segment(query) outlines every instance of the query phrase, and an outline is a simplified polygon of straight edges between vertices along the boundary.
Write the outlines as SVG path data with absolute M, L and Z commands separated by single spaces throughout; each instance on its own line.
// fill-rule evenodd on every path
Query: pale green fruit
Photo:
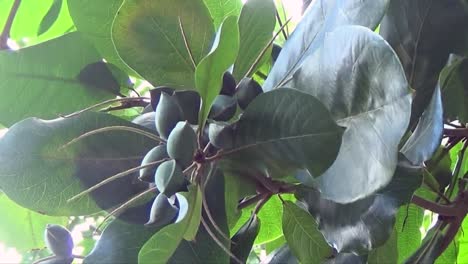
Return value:
M 179 210 L 178 208 L 170 203 L 168 198 L 165 194 L 161 193 L 155 198 L 151 208 L 149 221 L 144 225 L 155 227 L 163 227 L 172 223 L 176 220 Z
M 170 158 L 175 159 L 184 169 L 192 163 L 195 152 L 197 148 L 197 136 L 195 132 L 192 128 L 188 123 L 189 122 L 183 121 L 185 122 L 179 122 L 172 131 L 167 141 L 167 152 Z
M 182 120 L 182 114 L 175 98 L 165 93 L 161 93 L 161 96 L 155 112 L 155 122 L 157 130 L 159 134 L 162 138 L 167 139 L 169 135 L 178 122 Z
M 171 196 L 177 192 L 185 189 L 187 185 L 187 182 L 184 175 L 182 170 L 175 160 L 169 160 L 161 164 L 156 171 L 155 178 L 155 183 L 158 190 L 163 193 L 167 196 Z
M 160 145 L 155 147 L 148 152 L 143 159 L 141 163 L 142 166 L 154 162 L 169 158 L 169 155 L 167 154 L 166 145 Z M 139 179 L 146 182 L 153 182 L 156 171 L 160 164 L 158 165 L 157 165 L 140 169 L 140 174 Z
M 240 108 L 244 110 L 250 103 L 254 99 L 260 94 L 264 92 L 263 91 L 260 85 L 254 80 L 250 78 L 243 78 L 240 82 L 238 86 L 235 94 Z
M 209 126 L 208 136 L 209 136 L 210 143 L 214 146 L 220 149 L 229 149 L 233 147 L 234 134 L 232 125 L 227 124 L 211 123 Z
M 218 95 L 215 99 L 211 107 L 210 113 L 209 114 L 209 118 L 212 119 L 216 121 L 227 121 L 229 120 L 235 115 L 237 107 L 237 103 L 236 99 L 230 96 L 224 95 Z
M 67 229 L 59 225 L 48 224 L 45 230 L 44 237 L 45 242 L 48 248 L 57 256 L 61 257 L 68 258 L 72 256 L 72 252 L 74 245 L 74 243 L 70 233 Z

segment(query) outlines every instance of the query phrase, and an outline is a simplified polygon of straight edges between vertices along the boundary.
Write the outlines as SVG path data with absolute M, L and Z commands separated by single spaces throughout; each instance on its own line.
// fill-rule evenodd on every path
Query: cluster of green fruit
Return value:
M 184 172 L 196 161 L 195 157 L 197 153 L 204 155 L 202 150 L 210 142 L 212 146 L 222 149 L 229 148 L 232 144 L 232 128 L 227 121 L 233 119 L 237 111 L 237 104 L 243 111 L 256 96 L 263 92 L 261 86 L 251 78 L 245 78 L 237 85 L 235 80 L 230 73 L 226 72 L 223 78 L 223 85 L 220 93 L 213 102 L 209 115 L 210 123 L 198 139 L 196 132 L 201 101 L 199 94 L 193 90 L 176 91 L 169 87 L 159 87 L 151 90 L 151 107 L 155 111 L 151 116 L 154 120 L 154 128 L 164 142 L 150 150 L 143 159 L 141 165 L 145 167 L 140 170 L 139 180 L 155 185 L 159 193 L 153 203 L 150 214 L 149 220 L 146 225 L 161 227 L 173 223 L 177 219 L 180 208 L 177 193 L 186 191 L 190 182 Z
M 41 264 L 70 264 L 73 262 L 74 258 L 72 251 L 74 246 L 74 242 L 70 233 L 67 229 L 59 225 L 48 224 L 45 231 L 44 235 L 44 239 L 47 247 L 54 255 L 43 259 L 34 263 Z

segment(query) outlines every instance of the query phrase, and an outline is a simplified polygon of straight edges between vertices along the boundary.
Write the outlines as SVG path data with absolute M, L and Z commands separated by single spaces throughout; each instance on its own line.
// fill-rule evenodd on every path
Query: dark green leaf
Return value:
M 276 8 L 273 0 L 249 0 L 243 7 L 238 21 L 240 38 L 239 54 L 242 54 L 237 59 L 234 65 L 233 75 L 236 79 L 238 81 L 245 77 L 250 68 L 262 51 L 268 44 L 272 37 L 272 33 L 274 29 L 276 22 L 275 14 Z
M 340 253 L 334 257 L 326 260 L 323 264 L 367 264 L 367 256 L 359 256 L 352 253 Z M 390 263 L 393 264 L 395 263 Z
M 138 253 L 145 243 L 158 229 L 148 227 L 141 225 L 130 224 L 119 220 L 113 220 L 106 228 L 97 242 L 95 247 L 91 253 L 84 259 L 84 264 L 97 264 L 120 263 L 124 264 L 131 263 L 137 263 L 138 259 Z
M 328 33 L 343 25 L 361 25 L 374 29 L 379 23 L 385 12 L 389 0 L 350 0 L 344 1 L 338 0 L 316 0 L 313 5 L 309 8 L 291 36 L 285 44 L 276 62 L 263 87 L 265 91 L 271 90 L 283 86 L 301 66 L 305 58 L 311 54 L 315 53 L 317 49 L 321 44 Z
M 108 92 L 112 94 L 122 96 L 120 92 L 120 85 L 116 78 L 113 75 L 106 62 L 98 61 L 87 65 L 80 71 L 77 77 L 78 81 L 83 85 L 99 90 L 103 90 Z
M 398 263 L 398 259 L 399 255 L 397 244 L 397 231 L 394 229 L 391 234 L 387 241 L 381 246 L 370 252 L 367 261 L 368 264 L 384 264 L 386 263 L 391 264 Z
M 231 251 L 237 258 L 243 262 L 246 261 L 250 253 L 255 240 L 259 232 L 260 226 L 260 221 L 256 214 L 253 214 L 249 220 L 243 225 L 231 239 Z
M 127 0 L 123 4 L 115 18 L 112 30 L 112 37 L 116 48 L 121 58 L 133 69 L 155 86 L 166 85 L 176 88 L 194 89 L 195 85 L 194 73 L 195 69 L 190 59 L 179 24 L 180 18 L 195 63 L 198 64 L 208 51 L 212 42 L 212 38 L 214 31 L 210 15 L 202 0 L 162 0 L 158 1 L 146 0 Z
M 431 99 L 439 77 L 439 73 L 446 63 L 450 53 L 463 54 L 467 52 L 468 36 L 465 29 L 468 22 L 468 10 L 462 0 L 447 0 L 443 1 L 431 0 L 393 0 L 390 4 L 386 15 L 381 24 L 380 33 L 396 51 L 404 67 L 410 86 L 417 91 L 412 107 L 411 128 L 415 125 L 419 118 L 425 110 Z
M 60 13 L 60 11 L 62 7 L 63 0 L 54 0 L 54 1 L 40 23 L 37 35 L 40 35 L 44 33 L 50 29 L 51 27 L 56 21 Z
M 338 252 L 349 252 L 365 255 L 371 250 L 385 243 L 393 230 L 393 226 L 395 222 L 395 216 L 399 207 L 409 202 L 415 190 L 421 185 L 422 179 L 421 168 L 412 166 L 408 161 L 402 158 L 391 182 L 384 188 L 378 192 L 364 199 L 348 204 L 340 204 L 322 198 L 320 193 L 311 189 L 302 189 L 297 194 L 298 200 L 304 202 L 311 214 L 317 219 L 321 231 L 329 243 L 334 246 Z M 353 230 L 360 230 L 358 233 Z
M 68 0 L 69 12 L 78 31 L 82 33 L 85 38 L 92 42 L 101 55 L 110 63 L 111 63 L 133 75 L 138 75 L 129 66 L 122 61 L 117 52 L 112 41 L 112 36 L 111 36 L 113 21 L 119 9 L 122 4 L 123 0 L 101 0 L 97 1 L 93 0 Z
M 203 0 L 208 9 L 210 13 L 214 23 L 215 27 L 218 28 L 224 19 L 230 16 L 238 16 L 241 11 L 242 5 L 241 0 Z
M 422 165 L 424 161 L 429 160 L 436 150 L 437 150 L 441 143 L 443 132 L 443 109 L 442 105 L 441 92 L 438 86 L 434 91 L 431 101 L 429 105 L 422 115 L 416 128 L 412 135 L 406 142 L 400 151 L 415 165 Z
M 79 33 L 72 33 L 45 43 L 16 51 L 0 51 L 0 91 L 2 95 L 0 99 L 0 122 L 8 126 L 24 118 L 32 116 L 43 118 L 55 118 L 60 114 L 64 114 L 81 109 L 106 99 L 112 98 L 112 94 L 104 90 L 98 90 L 80 83 L 77 77 L 82 69 L 88 64 L 100 60 L 99 55 L 90 44 L 85 41 Z
M 240 119 L 235 130 L 234 147 L 227 151 L 229 159 L 235 162 L 239 162 L 244 165 L 234 170 L 256 170 L 263 174 L 267 173 L 271 177 L 285 177 L 297 169 L 306 168 L 316 175 L 323 173 L 334 161 L 340 145 L 343 129 L 332 120 L 328 111 L 317 99 L 312 96 L 294 89 L 279 89 L 258 96 L 247 108 Z
M 289 246 L 294 254 L 301 262 L 314 263 L 320 263 L 332 254 L 332 248 L 328 245 L 323 236 L 319 231 L 315 219 L 307 212 L 290 201 L 285 201 L 283 211 L 283 229 L 284 235 Z
M 192 186 L 188 193 L 184 193 L 184 195 L 187 199 L 188 207 L 186 210 L 186 214 L 180 222 L 167 226 L 160 230 L 147 241 L 142 248 L 138 256 L 138 263 L 153 263 L 155 259 L 159 262 L 167 262 L 176 250 L 178 246 L 184 238 L 188 238 L 193 239 L 198 229 L 198 225 L 200 224 L 201 210 L 202 203 L 200 190 L 196 187 Z
M 45 247 L 43 239 L 44 230 L 47 224 L 52 224 L 66 225 L 69 219 L 65 217 L 53 217 L 40 214 L 24 208 L 16 204 L 12 201 L 4 194 L 0 192 L 0 207 L 2 211 L 2 217 L 0 217 L 0 241 L 10 247 L 14 247 L 18 252 L 23 253 L 33 249 Z
M 204 226 L 201 224 L 194 240 L 189 242 L 190 241 L 183 240 L 171 258 L 167 263 L 198 263 L 202 264 L 207 263 L 211 263 L 222 264 L 229 263 L 229 257 L 211 237 Z M 225 235 L 229 235 L 229 230 L 227 224 L 225 201 L 224 176 L 221 171 L 214 168 L 213 173 L 205 187 L 204 194 L 207 201 L 208 207 L 214 220 L 218 226 Z M 203 217 L 212 232 L 227 250 L 230 246 L 230 242 L 221 237 L 210 222 L 205 212 L 203 212 Z
M 295 72 L 294 76 L 286 85 L 308 93 L 316 97 L 327 107 L 337 124 L 347 128 L 343 136 L 343 141 L 338 156 L 332 166 L 322 175 L 309 171 L 315 177 L 319 176 L 316 181 L 302 182 L 309 185 L 317 185 L 324 198 L 343 203 L 348 203 L 367 196 L 386 185 L 391 179 L 397 164 L 398 145 L 407 127 L 410 115 L 411 96 L 403 69 L 395 53 L 381 37 L 370 30 L 360 26 L 344 26 L 326 35 L 322 45 L 312 54 L 305 59 L 301 67 Z M 311 118 L 304 116 L 303 121 Z
M 224 72 L 233 64 L 238 54 L 239 40 L 239 30 L 237 24 L 236 17 L 232 16 L 224 20 L 218 32 L 210 53 L 197 65 L 195 73 L 195 79 L 196 87 L 202 99 L 202 103 L 199 115 L 199 126 L 203 126 L 210 111 L 211 106 L 214 100 L 219 93 L 221 89 Z
M 442 95 L 444 110 L 444 117 L 450 120 L 458 120 L 462 123 L 468 123 L 468 57 L 458 57 L 452 54 L 451 55 L 448 65 L 441 71 L 440 75 L 439 84 L 442 90 Z
M 85 196 L 68 204 L 68 199 L 84 190 L 84 188 L 92 186 L 108 177 L 128 169 L 139 166 L 144 155 L 157 143 L 141 135 L 123 131 L 111 131 L 86 137 L 73 144 L 65 146 L 68 142 L 87 132 L 108 126 L 125 126 L 142 128 L 127 121 L 109 115 L 88 112 L 74 117 L 57 119 L 48 121 L 34 118 L 27 119 L 11 127 L 8 132 L 0 141 L 0 186 L 11 199 L 25 207 L 40 212 L 52 215 L 79 215 L 90 214 L 101 210 L 95 202 L 103 209 L 107 209 L 121 203 L 147 187 L 144 183 L 133 183 L 137 175 L 133 174 L 112 182 L 91 193 L 91 196 Z

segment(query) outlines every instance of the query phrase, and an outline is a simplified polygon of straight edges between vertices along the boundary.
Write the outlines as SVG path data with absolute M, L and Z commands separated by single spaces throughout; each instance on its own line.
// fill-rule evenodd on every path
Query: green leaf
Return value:
M 39 29 L 44 18 L 48 13 L 55 0 L 43 0 L 39 1 L 33 0 L 22 0 L 12 26 L 10 38 L 16 42 L 21 47 L 34 45 L 57 37 L 74 30 L 73 22 L 70 17 L 66 3 L 64 2 L 58 13 L 54 23 L 50 27 L 44 34 L 39 34 Z M 14 1 L 15 0 L 4 0 L 0 2 L 0 28 L 3 28 Z
M 355 253 L 361 255 L 367 255 L 369 251 L 383 245 L 389 238 L 392 232 L 396 214 L 398 209 L 401 205 L 409 203 L 414 192 L 422 184 L 422 172 L 420 167 L 413 166 L 402 155 L 394 176 L 389 184 L 374 194 L 366 198 L 347 204 L 336 203 L 332 201 L 324 199 L 321 194 L 317 190 L 309 189 L 300 189 L 296 194 L 298 200 L 305 204 L 308 210 L 319 222 L 320 226 L 320 230 L 330 245 L 333 245 L 339 253 Z M 353 230 L 360 230 L 358 233 Z
M 54 0 L 54 1 L 47 12 L 47 13 L 42 20 L 39 26 L 38 32 L 37 35 L 40 35 L 44 33 L 50 29 L 57 19 L 60 13 L 60 11 L 62 7 L 63 0 Z
M 234 62 L 238 54 L 239 40 L 239 30 L 237 24 L 236 17 L 230 16 L 225 19 L 219 29 L 210 53 L 197 65 L 195 73 L 195 79 L 196 87 L 202 99 L 202 103 L 199 115 L 199 125 L 203 126 L 210 111 L 211 105 L 221 89 L 223 74 Z
M 105 114 L 88 112 L 73 117 L 50 120 L 31 118 L 20 122 L 10 128 L 7 133 L 0 141 L 0 188 L 13 200 L 22 206 L 40 212 L 51 215 L 82 215 L 91 214 L 120 204 L 148 187 L 143 183 L 134 183 L 137 175 L 133 174 L 112 182 L 77 200 L 68 203 L 67 200 L 85 189 L 111 176 L 134 167 L 139 166 L 144 156 L 157 142 L 138 134 L 122 131 L 110 131 L 83 138 L 71 145 L 64 146 L 75 138 L 87 132 L 108 126 L 125 126 L 137 128 L 141 127 L 124 120 Z
M 294 254 L 301 262 L 314 263 L 320 263 L 332 254 L 332 248 L 328 245 L 323 236 L 318 230 L 318 227 L 313 217 L 293 203 L 285 200 L 283 210 L 283 232 L 289 246 Z
M 422 226 L 424 215 L 424 209 L 412 204 L 400 207 L 397 214 L 395 226 L 397 233 L 398 259 L 397 263 L 402 263 L 420 246 L 422 241 L 420 227 Z
M 102 0 L 98 1 L 90 0 L 67 0 L 68 2 L 70 14 L 77 29 L 77 31 L 81 32 L 86 39 L 93 43 L 97 50 L 108 62 L 113 64 L 129 73 L 133 75 L 138 75 L 129 66 L 122 61 L 117 52 L 112 41 L 112 27 L 114 19 L 119 9 L 122 4 L 123 0 Z
M 249 0 L 243 7 L 238 21 L 240 38 L 239 54 L 242 54 L 237 59 L 234 65 L 233 75 L 238 82 L 246 75 L 250 68 L 262 51 L 269 43 L 272 37 L 272 33 L 274 29 L 276 22 L 275 14 L 276 8 L 273 0 Z
M 208 9 L 210 13 L 214 23 L 215 28 L 218 28 L 224 19 L 230 16 L 238 16 L 241 11 L 242 5 L 241 0 L 203 0 Z
M 285 84 L 289 87 L 293 87 L 317 97 L 328 109 L 337 124 L 347 128 L 343 136 L 343 141 L 338 156 L 332 166 L 322 175 L 309 171 L 315 177 L 319 176 L 316 182 L 302 182 L 308 185 L 317 185 L 324 198 L 341 203 L 349 203 L 370 195 L 390 182 L 396 168 L 399 143 L 409 123 L 411 96 L 403 69 L 395 53 L 381 37 L 365 27 L 357 26 L 344 26 L 326 35 L 322 44 L 315 52 L 306 58 L 291 80 Z M 303 120 L 311 119 L 305 116 Z
M 137 263 L 138 259 L 138 253 L 145 243 L 158 229 L 146 227 L 146 226 L 138 224 L 130 224 L 117 219 L 111 222 L 104 230 L 95 247 L 89 255 L 85 257 L 83 264 L 90 264 L 127 263 Z
M 249 219 L 238 231 L 231 239 L 231 251 L 237 258 L 243 262 L 246 262 L 251 251 L 255 240 L 259 232 L 260 227 L 261 223 L 257 215 L 253 214 Z
M 72 33 L 42 44 L 30 47 L 13 52 L 9 51 L 0 51 L 0 91 L 2 95 L 0 99 L 0 122 L 7 126 L 27 117 L 34 116 L 42 118 L 55 118 L 60 114 L 64 114 L 84 108 L 103 100 L 112 98 L 113 94 L 105 90 L 87 86 L 79 81 L 77 77 L 86 65 L 100 60 L 100 56 L 89 43 L 85 41 L 79 33 Z
M 195 64 L 199 63 L 209 50 L 212 40 L 214 30 L 209 12 L 202 0 L 162 0 L 158 1 L 148 0 L 128 0 L 123 3 L 115 18 L 112 30 L 112 38 L 118 53 L 126 63 L 154 86 L 170 86 L 174 88 L 195 89 L 194 73 L 195 69 L 190 59 L 179 24 L 179 18 L 182 24 Z
M 467 80 L 468 72 L 468 57 L 458 57 L 452 54 L 446 67 L 441 71 L 440 75 L 439 84 L 442 90 L 442 95 L 444 110 L 444 117 L 450 120 L 458 120 L 462 123 L 468 123 L 468 78 Z
M 468 36 L 465 29 L 468 22 L 468 10 L 464 1 L 454 0 L 439 1 L 429 0 L 416 0 L 412 1 L 396 0 L 390 3 L 386 15 L 381 24 L 380 33 L 396 51 L 402 63 L 410 85 L 416 92 L 412 108 L 411 127 L 413 127 L 428 105 L 439 78 L 439 73 L 445 65 L 450 53 L 464 54 L 468 52 Z
M 9 247 L 13 247 L 18 251 L 22 253 L 35 249 L 45 247 L 43 239 L 44 230 L 47 224 L 52 224 L 67 225 L 68 219 L 65 217 L 53 217 L 40 214 L 21 207 L 8 198 L 5 194 L 0 193 L 0 207 L 2 211 L 2 216 L 0 219 L 0 241 Z
M 468 236 L 463 233 L 462 234 L 459 238 L 458 241 L 459 248 L 458 249 L 457 263 L 468 263 Z M 468 218 L 464 218 L 463 222 L 461 227 L 463 231 L 464 231 L 468 230 Z
M 301 66 L 305 58 L 314 53 L 319 48 L 325 37 L 328 33 L 343 25 L 359 25 L 368 27 L 373 30 L 380 22 L 386 10 L 389 0 L 353 0 L 341 1 L 317 0 L 306 12 L 294 32 L 285 44 L 263 87 L 264 91 L 268 91 L 283 86 Z
M 200 225 L 202 200 L 201 197 L 202 194 L 198 188 L 194 186 L 191 186 L 188 193 L 181 193 L 187 198 L 188 206 L 187 213 L 182 221 L 165 227 L 152 236 L 143 246 L 138 256 L 138 263 L 153 263 L 155 259 L 162 263 L 168 261 L 179 245 L 184 238 L 193 239 L 198 230 L 199 223 Z
M 279 89 L 257 96 L 250 104 L 242 115 L 235 128 L 234 147 L 226 151 L 227 159 L 242 166 L 234 166 L 233 170 L 254 171 L 263 174 L 267 173 L 269 178 L 287 177 L 291 172 L 301 168 L 306 168 L 316 175 L 320 175 L 334 162 L 340 145 L 343 132 L 343 128 L 339 127 L 332 119 L 327 109 L 317 99 L 310 95 L 293 89 Z
M 264 262 L 264 263 L 275 264 L 282 264 L 286 263 L 291 264 L 298 264 L 299 262 L 296 257 L 292 254 L 291 249 L 287 246 L 289 245 L 285 244 L 272 252 L 272 253 L 269 254 Z
M 424 161 L 429 160 L 441 144 L 443 133 L 444 124 L 443 115 L 443 109 L 442 105 L 441 92 L 438 86 L 434 91 L 431 101 L 429 105 L 422 115 L 415 130 L 400 151 L 415 165 L 422 165 Z

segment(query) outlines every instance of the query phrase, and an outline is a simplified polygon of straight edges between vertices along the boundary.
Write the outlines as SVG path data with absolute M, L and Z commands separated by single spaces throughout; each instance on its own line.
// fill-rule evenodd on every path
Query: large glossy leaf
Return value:
M 113 44 L 111 34 L 114 17 L 122 4 L 123 0 L 102 0 L 98 1 L 90 0 L 68 0 L 69 11 L 77 30 L 82 33 L 85 38 L 92 42 L 101 55 L 110 63 L 114 64 L 130 73 L 135 74 L 133 70 L 125 64 L 119 56 Z
M 141 160 L 147 152 L 157 143 L 141 135 L 123 131 L 110 131 L 83 138 L 72 145 L 63 146 L 75 138 L 87 132 L 108 126 L 125 126 L 142 128 L 127 121 L 105 114 L 88 112 L 74 117 L 57 119 L 48 121 L 35 118 L 27 119 L 11 127 L 8 132 L 0 141 L 0 187 L 12 200 L 25 207 L 33 210 L 51 215 L 79 215 L 90 214 L 120 204 L 147 187 L 146 184 L 133 184 L 136 175 L 132 174 L 108 184 L 86 196 L 67 204 L 68 199 L 89 187 L 115 174 L 140 165 Z
M 89 64 L 100 60 L 100 56 L 90 44 L 78 33 L 72 33 L 48 42 L 16 51 L 0 51 L 0 91 L 2 95 L 0 99 L 0 122 L 8 126 L 24 118 L 32 116 L 44 118 L 55 118 L 60 114 L 64 114 L 81 109 L 98 102 L 113 97 L 112 93 L 105 89 L 97 89 L 80 82 L 78 78 L 81 71 Z
M 229 16 L 238 16 L 241 11 L 242 5 L 242 0 L 203 0 L 209 11 L 213 20 L 215 27 L 218 28 L 222 21 Z
M 415 190 L 421 185 L 422 179 L 421 168 L 412 166 L 403 156 L 392 180 L 387 186 L 373 195 L 349 204 L 340 204 L 329 200 L 323 199 L 318 191 L 311 189 L 304 189 L 297 194 L 298 200 L 302 201 L 307 207 L 309 211 L 316 219 L 319 223 L 319 228 L 329 243 L 335 247 L 338 252 L 343 252 L 356 253 L 360 255 L 366 255 L 369 251 L 382 245 L 386 242 L 393 230 L 393 226 L 395 222 L 395 216 L 399 207 L 409 202 Z
M 153 263 L 155 259 L 162 263 L 168 261 L 179 245 L 188 231 L 193 232 L 192 230 L 189 230 L 190 224 L 198 222 L 200 225 L 201 210 L 202 202 L 201 193 L 197 187 L 191 187 L 188 193 L 184 193 L 184 195 L 187 199 L 188 205 L 187 211 L 182 221 L 167 226 L 161 229 L 148 240 L 141 249 L 138 258 L 138 263 Z M 198 230 L 198 224 L 195 232 Z
M 52 4 L 47 12 L 41 21 L 38 31 L 38 35 L 40 35 L 49 30 L 56 21 L 59 15 L 62 8 L 62 6 L 63 0 L 54 0 Z
M 43 236 L 44 230 L 47 224 L 53 224 L 66 225 L 69 219 L 65 217 L 53 217 L 39 214 L 24 208 L 11 201 L 5 194 L 0 193 L 0 207 L 2 211 L 2 217 L 0 217 L 0 241 L 8 246 L 13 247 L 19 252 L 24 253 L 33 249 L 45 247 L 45 244 L 43 240 Z
M 131 224 L 118 220 L 114 220 L 105 228 L 101 236 L 98 240 L 93 250 L 84 260 L 83 264 L 89 264 L 128 263 L 137 263 L 138 259 L 138 253 L 148 239 L 158 230 L 154 228 L 150 228 L 140 224 Z
M 234 65 L 233 74 L 237 81 L 240 81 L 248 72 L 255 61 L 262 51 L 268 44 L 272 37 L 272 33 L 276 23 L 275 12 L 277 11 L 273 0 L 249 0 L 243 7 L 238 21 L 240 37 L 239 55 Z
M 468 10 L 462 0 L 448 0 L 444 1 L 430 0 L 396 0 L 391 2 L 386 15 L 381 24 L 380 33 L 396 51 L 404 67 L 410 86 L 417 91 L 413 105 L 411 121 L 413 127 L 429 103 L 438 80 L 439 74 L 446 62 L 450 53 L 456 53 L 463 54 L 467 52 L 468 34 L 465 29 L 468 22 Z
M 195 69 L 190 59 L 179 23 L 180 18 L 195 64 L 198 64 L 209 50 L 214 32 L 213 26 L 209 12 L 202 0 L 162 0 L 158 1 L 146 0 L 128 0 L 123 3 L 115 18 L 112 30 L 112 37 L 116 48 L 121 58 L 132 68 L 148 81 L 155 86 L 167 85 L 177 88 L 193 89 L 195 85 L 194 75 Z
M 259 95 L 246 109 L 235 128 L 233 148 L 226 152 L 230 160 L 244 164 L 234 169 L 244 171 L 256 171 L 274 178 L 288 176 L 289 173 L 301 168 L 306 168 L 316 175 L 320 175 L 333 163 L 340 145 L 343 128 L 337 126 L 322 103 L 312 96 L 294 89 L 280 89 Z
M 294 254 L 301 262 L 314 263 L 320 263 L 332 254 L 332 248 L 328 245 L 323 236 L 320 232 L 314 218 L 307 212 L 290 201 L 286 201 L 284 204 L 283 213 L 283 232 L 289 247 Z
M 221 90 L 223 77 L 224 72 L 233 64 L 238 54 L 239 44 L 239 30 L 235 16 L 230 16 L 224 20 L 216 35 L 215 41 L 209 54 L 197 65 L 195 73 L 195 81 L 196 87 L 202 99 L 202 103 L 199 115 L 199 125 L 203 126 L 210 111 L 211 106 L 214 100 Z
M 444 116 L 450 120 L 458 120 L 462 123 L 468 123 L 468 57 L 458 57 L 452 54 L 446 67 L 442 70 L 440 75 L 439 84 L 442 90 L 442 96 L 444 108 Z
M 397 231 L 394 229 L 391 234 L 388 240 L 383 245 L 372 251 L 370 253 L 368 257 L 368 263 L 371 264 L 395 263 L 398 263 L 398 258 L 397 235 Z
M 338 27 L 344 25 L 360 25 L 374 29 L 379 23 L 385 12 L 389 0 L 316 0 L 311 4 L 293 33 L 285 44 L 263 87 L 265 91 L 268 91 L 283 86 L 301 66 L 305 58 L 311 54 L 315 53 L 323 41 L 327 33 L 333 31 Z
M 392 178 L 397 162 L 398 145 L 407 127 L 410 115 L 410 107 L 411 97 L 403 69 L 396 55 L 390 47 L 380 36 L 361 26 L 344 26 L 328 34 L 317 51 L 305 59 L 302 66 L 286 84 L 315 96 L 327 107 L 338 124 L 347 128 L 343 136 L 343 141 L 338 156 L 332 166 L 318 178 L 316 183 L 324 197 L 344 204 L 366 197 L 387 184 Z M 314 177 L 321 175 L 309 170 Z M 304 182 L 309 185 L 315 182 Z
M 167 263 L 198 263 L 202 264 L 207 263 L 211 263 L 222 264 L 229 263 L 229 257 L 212 238 L 201 223 L 200 227 L 194 241 L 190 241 L 183 240 L 171 258 Z M 225 203 L 225 189 L 224 176 L 221 170 L 215 170 L 213 176 L 210 177 L 205 187 L 204 194 L 207 201 L 207 204 L 213 218 L 217 225 L 224 234 L 229 236 L 229 231 L 227 223 Z M 230 249 L 230 242 L 221 236 L 216 230 L 210 222 L 205 212 L 203 212 L 202 216 L 206 222 L 210 230 L 224 246 L 226 249 Z
M 65 0 L 55 20 L 44 34 L 40 34 L 41 23 L 54 2 L 63 0 L 43 0 L 39 1 L 33 0 L 22 0 L 20 4 L 13 23 L 10 34 L 10 38 L 22 47 L 29 46 L 52 39 L 74 30 L 73 22 L 70 17 Z M 4 0 L 0 2 L 0 28 L 3 28 L 6 21 L 14 0 Z
M 441 93 L 440 89 L 438 86 L 434 91 L 431 101 L 429 105 L 422 115 L 416 128 L 401 150 L 401 151 L 414 165 L 422 165 L 424 161 L 428 161 L 440 145 L 442 140 L 444 122 L 443 117 L 443 111 Z

